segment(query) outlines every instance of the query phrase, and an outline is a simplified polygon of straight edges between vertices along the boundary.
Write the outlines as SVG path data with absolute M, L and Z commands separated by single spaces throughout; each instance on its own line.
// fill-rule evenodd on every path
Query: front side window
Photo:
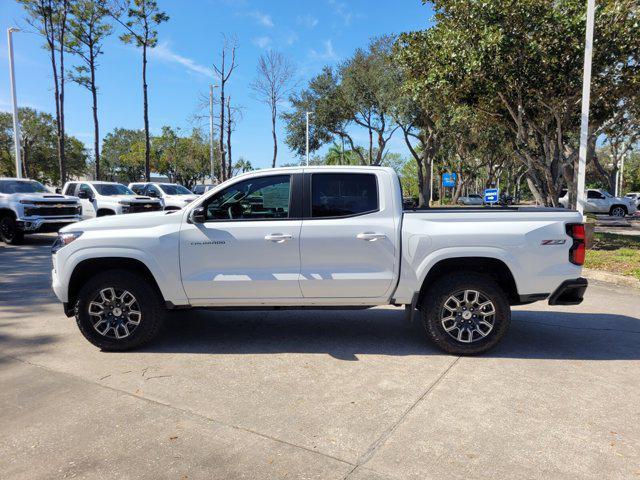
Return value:
M 94 187 L 99 194 L 104 196 L 125 195 L 135 195 L 134 192 L 127 187 L 121 184 L 94 184 Z
M 0 193 L 8 194 L 21 193 L 49 193 L 49 191 L 40 183 L 36 181 L 28 180 L 0 180 Z
M 376 178 L 374 174 L 361 174 L 349 173 L 343 174 L 320 173 L 312 175 L 312 218 L 340 217 L 363 214 L 378 211 L 378 194 Z
M 591 190 L 587 192 L 587 198 L 590 199 L 602 199 L 605 197 L 600 192 L 592 190 Z
M 78 193 L 83 192 L 86 194 L 87 198 L 90 198 L 94 196 L 93 192 L 88 184 L 81 184 L 78 190 Z
M 153 185 L 148 185 L 146 191 L 146 195 L 155 197 L 159 197 L 158 198 L 162 196 L 158 188 Z
M 206 220 L 247 220 L 270 219 L 286 219 L 289 215 L 290 193 L 290 175 L 275 175 L 274 176 L 258 177 L 236 183 L 213 196 L 206 205 Z

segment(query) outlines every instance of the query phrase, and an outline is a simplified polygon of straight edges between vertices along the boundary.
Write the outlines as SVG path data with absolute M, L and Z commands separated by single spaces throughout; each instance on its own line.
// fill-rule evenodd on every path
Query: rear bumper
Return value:
M 588 285 L 587 279 L 583 278 L 576 278 L 578 279 L 565 280 L 551 295 L 548 300 L 549 305 L 576 305 L 582 303 L 584 293 Z

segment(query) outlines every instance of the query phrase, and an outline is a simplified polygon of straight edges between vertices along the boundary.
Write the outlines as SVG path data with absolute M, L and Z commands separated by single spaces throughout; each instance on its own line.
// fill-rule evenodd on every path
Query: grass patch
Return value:
M 633 277 L 640 279 L 640 237 L 636 236 L 622 235 L 610 233 L 595 233 L 593 245 L 591 249 L 587 250 L 586 256 L 585 267 Z

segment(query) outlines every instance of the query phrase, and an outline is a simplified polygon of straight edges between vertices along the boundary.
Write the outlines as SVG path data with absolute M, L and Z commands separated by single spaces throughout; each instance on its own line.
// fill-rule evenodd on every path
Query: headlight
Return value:
M 62 248 L 71 243 L 81 236 L 83 232 L 67 232 L 63 233 L 59 233 L 56 239 L 51 248 L 51 253 L 54 254 Z
M 121 205 L 130 205 L 131 203 L 129 202 L 124 200 L 120 200 L 118 203 Z

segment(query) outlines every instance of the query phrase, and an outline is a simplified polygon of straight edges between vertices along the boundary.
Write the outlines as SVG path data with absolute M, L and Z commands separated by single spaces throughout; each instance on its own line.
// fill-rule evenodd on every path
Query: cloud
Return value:
M 261 25 L 269 28 L 274 27 L 274 24 L 272 19 L 270 15 L 264 13 L 257 10 L 255 10 L 251 12 L 250 11 L 249 16 L 253 18 Z
M 213 74 L 211 69 L 196 62 L 192 59 L 182 56 L 172 51 L 168 43 L 163 41 L 154 48 L 149 50 L 150 57 L 167 62 L 174 63 L 184 66 L 188 71 L 200 74 L 209 77 Z
M 271 38 L 267 36 L 262 36 L 264 37 L 258 37 L 253 39 L 252 42 L 253 44 L 262 49 L 266 49 L 270 46 L 272 42 Z
M 328 3 L 332 8 L 334 14 L 342 18 L 345 26 L 349 26 L 351 22 L 355 16 L 351 11 L 346 3 L 341 2 L 337 0 L 329 0 Z
M 323 42 L 324 48 L 321 52 L 311 49 L 310 52 L 310 58 L 328 61 L 329 60 L 333 61 L 339 59 L 333 47 L 332 42 L 330 39 Z
M 308 28 L 313 28 L 318 25 L 319 21 L 318 19 L 309 14 L 305 14 L 307 15 L 299 15 L 296 20 L 297 24 L 302 25 Z

